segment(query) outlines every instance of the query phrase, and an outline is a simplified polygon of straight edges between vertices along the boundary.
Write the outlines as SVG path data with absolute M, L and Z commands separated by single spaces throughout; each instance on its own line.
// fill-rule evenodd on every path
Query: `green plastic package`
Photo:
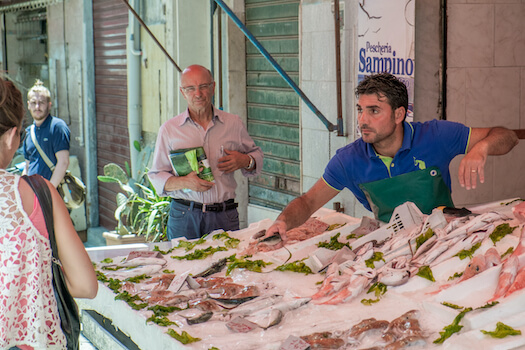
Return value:
M 170 152 L 170 159 L 175 173 L 179 176 L 184 176 L 193 171 L 195 171 L 201 179 L 212 182 L 214 179 L 211 168 L 203 147 L 197 147 L 195 148 L 181 149 Z

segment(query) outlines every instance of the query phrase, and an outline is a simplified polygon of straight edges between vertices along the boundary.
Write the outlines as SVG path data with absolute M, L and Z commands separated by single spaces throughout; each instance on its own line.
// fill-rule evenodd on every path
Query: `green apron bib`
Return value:
M 419 170 L 389 178 L 358 185 L 366 196 L 376 219 L 386 222 L 389 222 L 394 209 L 398 206 L 408 201 L 412 202 L 425 214 L 430 214 L 434 208 L 441 206 L 454 207 L 450 191 L 443 179 L 439 168 L 435 167 Z

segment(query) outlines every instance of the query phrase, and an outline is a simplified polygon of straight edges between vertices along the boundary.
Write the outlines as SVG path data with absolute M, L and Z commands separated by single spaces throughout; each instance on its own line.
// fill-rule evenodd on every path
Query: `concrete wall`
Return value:
M 53 4 L 47 7 L 48 52 L 49 74 L 49 87 L 54 105 L 54 113 L 66 122 L 71 131 L 70 150 L 70 155 L 76 157 L 79 161 L 70 164 L 70 168 L 75 175 L 80 175 L 87 187 L 87 196 L 86 203 L 80 208 L 73 210 L 70 215 L 77 231 L 86 230 L 88 226 L 98 225 L 98 214 L 97 210 L 98 202 L 97 193 L 96 166 L 93 170 L 89 165 L 92 160 L 90 153 L 94 148 L 87 140 L 92 136 L 92 130 L 86 127 L 89 123 L 89 111 L 93 111 L 93 93 L 94 85 L 93 77 L 86 72 L 92 72 L 92 47 L 86 48 L 86 20 L 84 16 L 88 16 L 87 24 L 90 32 L 92 27 L 91 15 L 85 12 L 84 2 L 80 0 L 72 0 Z
M 48 7 L 48 47 L 50 70 L 50 91 L 57 96 L 51 96 L 57 101 L 55 108 L 57 115 L 67 123 L 71 131 L 72 135 L 70 146 L 70 153 L 77 156 L 82 168 L 84 168 L 85 160 L 84 148 L 85 144 L 83 118 L 83 63 L 83 27 L 79 25 L 78 16 L 75 20 L 74 14 L 83 13 L 83 1 L 73 0 L 54 4 Z
M 166 50 L 181 70 L 191 64 L 200 64 L 209 68 L 211 60 L 209 15 L 210 9 L 210 2 L 205 0 L 187 1 L 163 1 L 161 6 L 158 1 L 146 0 L 144 6 L 144 13 L 155 12 L 151 9 L 162 9 L 163 15 L 152 19 L 146 15 L 146 25 Z M 161 124 L 184 110 L 188 106 L 179 91 L 179 84 L 180 74 L 178 70 L 165 55 L 143 27 L 141 31 L 142 65 L 142 96 L 143 112 L 142 123 L 144 132 L 156 134 Z
M 357 40 L 357 1 L 340 1 L 340 13 L 342 10 L 341 48 L 342 99 L 345 137 L 339 137 L 335 132 L 328 132 L 326 128 L 312 111 L 303 102 L 301 105 L 302 191 L 306 192 L 321 176 L 328 161 L 335 153 L 337 149 L 356 139 L 354 112 L 355 101 L 353 93 L 356 76 L 356 61 L 353 54 L 356 50 Z M 336 124 L 337 113 L 336 70 L 333 1 L 303 1 L 300 14 L 301 32 L 301 55 L 301 87 L 304 92 L 330 122 Z M 333 208 L 333 202 L 340 202 L 346 214 L 354 216 L 362 216 L 364 209 L 360 203 L 356 201 L 351 192 L 345 189 L 324 207 Z
M 518 0 L 499 1 L 495 0 L 474 1 L 468 0 L 448 0 L 448 27 L 447 114 L 449 120 L 461 122 L 474 127 L 483 127 L 500 125 L 513 129 L 525 129 L 525 20 L 525 2 Z M 522 142 L 506 156 L 489 157 L 485 168 L 486 181 L 475 190 L 468 191 L 460 187 L 456 177 L 453 177 L 453 197 L 456 204 L 464 204 L 479 203 L 517 197 L 525 198 L 525 142 Z M 450 173 L 456 174 L 461 156 L 454 160 Z

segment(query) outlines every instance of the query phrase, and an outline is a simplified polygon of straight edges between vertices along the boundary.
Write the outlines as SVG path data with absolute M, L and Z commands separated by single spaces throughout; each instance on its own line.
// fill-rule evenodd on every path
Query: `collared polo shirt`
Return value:
M 49 115 L 40 126 L 35 126 L 35 130 L 36 138 L 41 148 L 55 166 L 57 161 L 56 154 L 57 152 L 70 149 L 70 131 L 67 125 L 62 119 Z M 52 175 L 52 171 L 42 158 L 32 140 L 31 135 L 31 126 L 26 128 L 26 135 L 23 148 L 24 158 L 29 161 L 29 168 L 27 171 L 27 175 L 39 174 L 49 180 Z
M 359 184 L 371 182 L 388 178 L 433 166 L 439 167 L 443 178 L 448 187 L 451 188 L 451 181 L 449 169 L 449 164 L 455 156 L 466 153 L 470 136 L 470 128 L 458 123 L 447 121 L 433 120 L 422 123 L 412 123 L 404 122 L 404 134 L 402 146 L 391 161 L 389 167 L 377 154 L 371 144 L 366 143 L 360 138 L 347 146 L 340 148 L 329 162 L 322 177 L 329 186 L 339 191 L 343 190 L 345 187 L 352 191 L 356 197 L 367 209 L 372 210 L 364 194 L 359 187 Z

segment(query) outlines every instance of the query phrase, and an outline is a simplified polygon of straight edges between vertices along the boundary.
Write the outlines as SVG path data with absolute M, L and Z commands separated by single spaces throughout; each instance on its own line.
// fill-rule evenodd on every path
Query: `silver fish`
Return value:
M 120 267 L 132 267 L 148 265 L 165 265 L 167 261 L 163 258 L 145 257 L 138 257 L 116 264 L 116 265 Z
M 245 317 L 249 321 L 256 324 L 258 326 L 263 329 L 267 329 L 271 327 L 280 323 L 283 317 L 283 313 L 281 310 L 273 309 L 268 312 L 264 313 L 258 313 L 254 315 Z
M 311 301 L 311 297 L 306 297 L 304 298 L 295 298 L 291 300 L 283 301 L 269 307 L 269 309 L 277 309 L 283 312 L 284 313 L 298 308 L 306 304 Z M 263 311 L 262 309 L 261 312 Z
M 209 267 L 203 271 L 193 276 L 194 277 L 207 277 L 221 271 L 226 267 L 227 259 L 226 257 L 215 262 Z
M 274 235 L 263 238 L 258 240 L 257 244 L 262 243 L 269 245 L 275 245 L 281 242 L 282 242 L 282 238 L 280 234 L 279 233 L 275 233 Z
M 201 323 L 208 321 L 213 315 L 213 312 L 209 311 L 204 311 L 197 309 L 192 309 L 194 308 L 190 309 L 184 310 L 176 314 L 186 319 L 187 323 L 190 325 Z
M 284 297 L 281 295 L 270 295 L 268 296 L 260 297 L 247 302 L 243 304 L 238 306 L 230 312 L 231 317 L 233 318 L 237 316 L 245 316 L 269 307 L 275 304 L 280 301 Z
M 405 283 L 409 280 L 410 276 L 410 271 L 407 269 L 400 269 L 384 268 L 378 276 L 378 281 L 388 286 L 397 286 L 401 285 Z
M 252 239 L 259 239 L 265 236 L 266 233 L 266 229 L 262 229 L 264 230 L 261 230 L 256 233 L 252 236 Z
M 163 268 L 163 265 L 146 265 L 131 269 L 114 271 L 111 271 L 105 274 L 109 277 L 118 279 L 123 280 L 127 278 L 143 275 L 144 274 L 148 276 L 152 276 Z

